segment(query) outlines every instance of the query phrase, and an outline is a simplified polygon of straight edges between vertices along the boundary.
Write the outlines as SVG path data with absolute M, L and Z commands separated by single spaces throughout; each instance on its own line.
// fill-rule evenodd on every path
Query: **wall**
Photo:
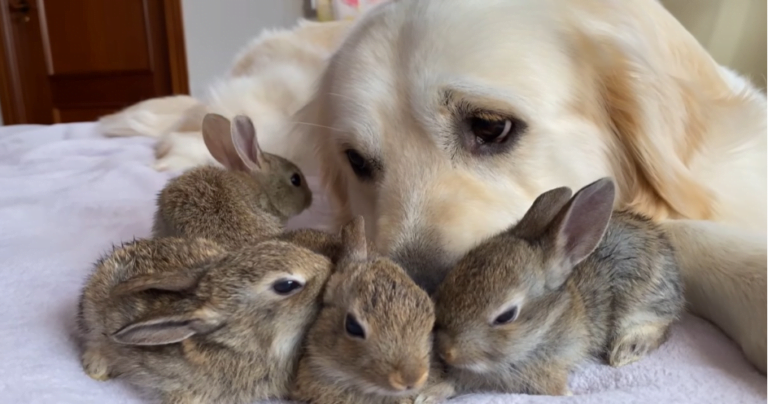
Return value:
M 306 10 L 309 0 L 183 0 L 183 14 L 191 94 L 204 97 L 208 84 L 228 69 L 234 57 L 241 48 L 264 28 L 273 27 L 290 27 Z M 766 0 L 661 0 L 665 7 L 694 35 L 719 63 L 726 65 L 749 77 L 757 84 L 766 88 Z
M 205 95 L 208 84 L 228 69 L 236 53 L 252 38 L 266 27 L 290 27 L 302 14 L 302 9 L 306 9 L 309 0 L 182 0 L 190 89 L 193 95 L 201 97 Z M 717 61 L 751 77 L 755 83 L 766 88 L 766 0 L 660 0 L 670 11 L 709 51 Z
M 745 75 L 762 88 L 766 88 L 766 61 L 767 55 L 766 26 L 767 4 L 766 0 L 661 0 L 661 2 L 711 54 L 716 61 Z
M 215 78 L 224 74 L 229 68 L 237 52 L 265 28 L 282 27 L 291 27 L 303 14 L 304 0 L 183 0 L 182 5 L 190 90 L 193 96 L 204 97 L 208 86 Z

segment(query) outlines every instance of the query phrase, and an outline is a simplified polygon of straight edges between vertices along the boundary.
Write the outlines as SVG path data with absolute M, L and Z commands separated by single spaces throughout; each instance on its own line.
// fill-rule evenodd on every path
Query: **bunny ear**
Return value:
M 559 213 L 552 223 L 548 231 L 549 245 L 552 250 L 549 255 L 554 260 L 547 276 L 547 286 L 551 288 L 557 288 L 567 279 L 574 267 L 592 253 L 599 244 L 608 226 L 612 214 L 615 195 L 615 186 L 611 178 L 602 178 L 578 191 Z
M 192 289 L 196 286 L 199 280 L 199 275 L 187 271 L 182 272 L 168 273 L 162 273 L 139 275 L 119 284 L 111 290 L 111 296 L 116 297 L 148 290 L 161 290 L 165 291 L 178 292 Z
M 516 236 L 527 239 L 531 239 L 541 236 L 555 217 L 568 202 L 572 195 L 571 189 L 567 187 L 559 187 L 543 193 L 536 198 L 532 205 L 519 222 L 510 229 Z
M 211 154 L 215 159 L 229 170 L 238 171 L 247 171 L 248 167 L 241 160 L 232 141 L 230 120 L 221 115 L 212 113 L 208 113 L 203 117 L 202 132 L 204 141 L 207 148 Z
M 211 310 L 200 309 L 187 313 L 172 315 L 159 316 L 127 325 L 113 334 L 112 338 L 115 342 L 128 345 L 146 346 L 171 344 L 182 341 L 194 335 L 209 333 L 220 327 L 223 322 L 221 316 Z
M 231 130 L 231 138 L 236 151 L 239 156 L 242 163 L 252 171 L 257 171 L 263 168 L 264 162 L 264 155 L 257 141 L 256 130 L 250 118 L 244 115 L 237 115 L 233 120 L 233 124 Z
M 342 228 L 341 233 L 343 248 L 343 256 L 347 259 L 358 261 L 363 261 L 367 260 L 367 247 L 365 231 L 365 223 L 362 216 L 356 216 Z

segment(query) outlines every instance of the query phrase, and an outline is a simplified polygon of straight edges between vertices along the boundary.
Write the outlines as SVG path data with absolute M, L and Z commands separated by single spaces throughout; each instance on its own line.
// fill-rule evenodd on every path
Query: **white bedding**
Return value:
M 159 173 L 151 169 L 153 140 L 148 138 L 101 138 L 92 124 L 9 127 L 0 128 L 0 305 L 0 404 L 37 403 L 145 403 L 136 392 L 119 381 L 97 382 L 88 378 L 80 368 L 78 347 L 73 333 L 78 293 L 92 263 L 114 243 L 147 236 L 150 230 L 155 195 L 173 173 Z M 766 401 L 766 378 L 752 369 L 729 340 L 719 331 L 700 319 L 686 316 L 673 330 L 670 340 L 648 358 L 618 370 L 599 364 L 586 365 L 570 379 L 574 397 L 555 397 L 489 394 L 460 397 L 451 402 L 476 404 L 507 403 L 757 403 Z M 322 199 L 316 195 L 317 206 L 291 223 L 291 227 L 319 225 L 326 214 Z

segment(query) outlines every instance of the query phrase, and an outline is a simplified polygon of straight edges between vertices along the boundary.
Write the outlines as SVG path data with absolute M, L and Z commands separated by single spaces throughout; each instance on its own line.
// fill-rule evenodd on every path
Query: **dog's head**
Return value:
M 419 283 L 431 291 L 454 262 L 473 245 L 517 221 L 541 192 L 564 185 L 576 190 L 600 177 L 613 176 L 618 183 L 618 204 L 658 218 L 672 216 L 707 218 L 711 209 L 706 189 L 692 179 L 684 164 L 696 147 L 704 112 L 695 101 L 694 84 L 706 84 L 695 91 L 726 92 L 717 66 L 696 41 L 654 0 L 618 1 L 570 0 L 500 0 L 477 2 L 453 0 L 398 0 L 379 7 L 358 23 L 331 62 L 314 100 L 304 112 L 320 128 L 314 134 L 325 183 L 337 208 L 339 224 L 356 215 L 365 215 L 368 234 L 382 251 L 401 261 Z

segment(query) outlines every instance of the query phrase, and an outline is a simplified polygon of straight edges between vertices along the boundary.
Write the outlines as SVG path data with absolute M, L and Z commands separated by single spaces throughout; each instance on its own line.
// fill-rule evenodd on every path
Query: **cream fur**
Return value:
M 325 183 L 334 200 L 339 224 L 360 213 L 365 216 L 369 235 L 386 254 L 406 257 L 404 265 L 427 265 L 444 270 L 473 245 L 517 221 L 539 193 L 565 184 L 575 190 L 603 176 L 615 176 L 619 186 L 616 208 L 629 208 L 670 224 L 680 255 L 692 310 L 718 325 L 740 344 L 753 364 L 765 370 L 766 236 L 766 97 L 742 77 L 716 64 L 700 45 L 656 0 L 493 0 L 478 2 L 454 0 L 401 0 L 380 6 L 357 24 L 331 62 L 313 101 L 298 119 L 319 125 L 312 133 Z M 443 102 L 449 92 L 449 103 L 459 101 L 479 109 L 501 112 L 524 120 L 529 126 L 513 148 L 502 155 L 479 157 L 460 151 L 453 115 Z M 349 167 L 343 150 L 354 148 L 380 165 L 373 181 L 359 181 Z
M 190 96 L 182 95 L 150 99 L 133 105 L 117 113 L 108 115 L 100 118 L 98 123 L 100 131 L 109 137 L 138 136 L 160 137 L 176 128 L 181 117 L 189 109 L 199 105 L 199 101 Z
M 223 77 L 212 84 L 206 97 L 201 101 L 189 96 L 171 96 L 147 100 L 100 119 L 98 128 L 109 136 L 149 136 L 159 138 L 154 167 L 159 170 L 181 170 L 204 164 L 218 164 L 208 151 L 202 139 L 202 118 L 206 112 L 215 112 L 230 118 L 238 114 L 248 115 L 256 125 L 260 143 L 264 150 L 294 160 L 311 161 L 300 154 L 303 149 L 296 147 L 299 137 L 289 135 L 295 125 L 291 118 L 311 97 L 315 85 L 331 53 L 338 45 L 351 23 L 346 21 L 340 22 L 319 23 L 301 20 L 295 28 L 284 30 L 267 30 L 254 39 L 236 56 L 231 70 Z M 300 168 L 311 170 L 312 164 Z
M 742 347 L 752 364 L 766 371 L 766 97 L 741 76 L 717 64 L 682 26 L 655 0 L 399 0 L 377 7 L 356 25 L 322 77 L 317 95 L 302 110 L 338 41 L 347 34 L 346 22 L 329 25 L 306 23 L 291 31 L 269 32 L 256 39 L 237 58 L 229 75 L 213 87 L 208 101 L 195 103 L 183 98 L 158 99 L 171 105 L 140 104 L 109 119 L 116 135 L 142 134 L 159 136 L 158 169 L 186 168 L 212 161 L 198 134 L 201 114 L 209 110 L 229 115 L 245 112 L 253 118 L 265 149 L 292 159 L 310 172 L 318 162 L 341 224 L 357 213 L 365 216 L 369 234 L 383 251 L 395 255 L 415 249 L 416 263 L 445 268 L 482 239 L 514 223 L 542 191 L 565 185 L 576 190 L 602 176 L 614 176 L 620 188 L 616 208 L 631 208 L 666 224 L 681 258 L 691 310 L 717 324 Z M 455 144 L 451 112 L 439 103 L 441 92 L 451 89 L 453 100 L 520 117 L 529 127 L 510 152 L 490 158 L 448 153 Z M 375 181 L 361 182 L 354 177 L 342 151 L 351 147 L 377 159 L 382 168 Z M 313 129 L 294 133 L 291 122 L 302 122 L 295 129 Z
M 741 345 L 752 362 L 765 374 L 766 368 L 766 323 L 768 302 L 765 293 L 745 293 L 738 285 L 753 285 L 755 290 L 765 291 L 767 287 L 765 272 L 767 239 L 765 233 L 751 232 L 709 221 L 674 220 L 662 223 L 677 250 L 684 274 L 687 300 L 693 313 L 710 319 L 718 325 Z M 709 272 L 703 277 L 699 272 L 701 268 L 707 268 Z

